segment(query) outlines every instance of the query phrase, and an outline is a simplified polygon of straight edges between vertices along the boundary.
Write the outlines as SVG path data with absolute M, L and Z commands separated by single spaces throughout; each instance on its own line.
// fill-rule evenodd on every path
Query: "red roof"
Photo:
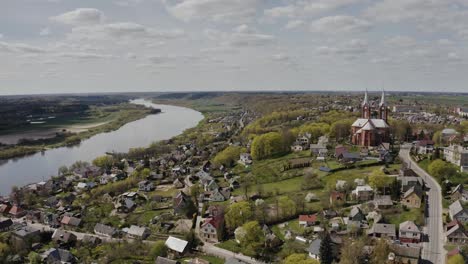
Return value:
M 337 157 L 344 153 L 348 152 L 347 148 L 345 146 L 339 145 L 341 146 L 336 146 L 335 149 L 335 153 L 336 157 Z
M 12 215 L 18 215 L 22 213 L 23 211 L 23 209 L 15 205 L 10 209 L 9 213 Z
M 458 254 L 460 254 L 460 252 L 459 248 L 456 248 L 452 250 L 448 252 L 447 251 L 447 255 L 449 258 Z
M 299 215 L 299 221 L 302 222 L 316 222 L 317 219 L 317 215 L 315 214 L 313 215 Z
M 345 198 L 345 193 L 340 192 L 336 191 L 332 191 L 330 195 L 331 199 L 334 200 L 344 200 Z
M 6 204 L 2 204 L 1 206 L 0 204 L 0 213 L 8 213 L 10 211 L 11 207 L 11 206 Z
M 203 222 L 202 227 L 208 225 L 206 224 L 210 224 L 212 225 L 217 229 L 221 226 L 224 220 L 224 217 L 220 216 L 219 217 L 209 218 L 205 219 L 204 224 Z
M 452 227 L 458 225 L 462 225 L 459 221 L 455 219 L 456 220 L 450 221 L 452 222 L 447 223 L 446 228 L 447 226 L 447 230 L 451 229 Z

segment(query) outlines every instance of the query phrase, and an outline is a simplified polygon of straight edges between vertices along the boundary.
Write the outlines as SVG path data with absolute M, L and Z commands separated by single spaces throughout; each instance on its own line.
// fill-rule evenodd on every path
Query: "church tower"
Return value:
M 385 92 L 386 91 L 382 90 L 382 94 L 381 99 L 379 106 L 379 118 L 385 120 L 385 122 L 387 122 L 388 116 L 388 107 L 385 100 Z
M 361 105 L 361 109 L 362 113 L 361 112 L 361 117 L 365 119 L 370 119 L 371 117 L 371 110 L 370 105 L 368 99 L 368 95 L 367 90 L 366 88 L 364 100 Z

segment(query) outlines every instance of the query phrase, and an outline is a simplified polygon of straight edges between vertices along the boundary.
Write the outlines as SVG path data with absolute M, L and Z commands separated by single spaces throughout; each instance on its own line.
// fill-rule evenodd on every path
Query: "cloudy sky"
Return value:
M 468 0 L 98 0 L 0 0 L 0 94 L 144 91 L 268 90 L 379 90 L 383 87 L 388 90 L 437 91 L 468 91 Z

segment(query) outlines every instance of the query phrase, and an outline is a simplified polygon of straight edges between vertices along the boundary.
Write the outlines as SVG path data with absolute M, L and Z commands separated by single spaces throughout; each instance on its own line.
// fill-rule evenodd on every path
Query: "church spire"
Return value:
M 386 106 L 385 95 L 385 91 L 383 88 L 382 91 L 381 100 L 379 106 Z
M 365 96 L 363 102 L 362 101 L 362 106 L 367 105 L 369 105 L 368 96 L 368 92 L 366 87 L 365 94 Z

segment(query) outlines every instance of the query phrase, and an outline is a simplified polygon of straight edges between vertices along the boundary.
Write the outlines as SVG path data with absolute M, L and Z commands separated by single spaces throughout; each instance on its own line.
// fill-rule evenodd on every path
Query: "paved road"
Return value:
M 207 253 L 207 254 L 216 256 L 221 258 L 226 259 L 234 257 L 247 263 L 252 264 L 266 264 L 263 262 L 259 261 L 247 256 L 229 251 L 224 249 L 219 248 L 211 244 L 207 243 L 206 242 L 202 248 L 203 252 Z
M 426 226 L 423 230 L 428 237 L 428 242 L 423 242 L 422 258 L 425 263 L 441 264 L 445 262 L 444 235 L 442 213 L 442 202 L 441 187 L 434 178 L 421 168 L 411 159 L 409 151 L 411 146 L 406 145 L 401 148 L 399 155 L 404 162 L 410 165 L 413 170 L 421 177 L 423 178 L 427 186 L 430 190 L 428 192 L 428 200 L 427 204 L 428 208 L 428 213 L 426 217 Z

